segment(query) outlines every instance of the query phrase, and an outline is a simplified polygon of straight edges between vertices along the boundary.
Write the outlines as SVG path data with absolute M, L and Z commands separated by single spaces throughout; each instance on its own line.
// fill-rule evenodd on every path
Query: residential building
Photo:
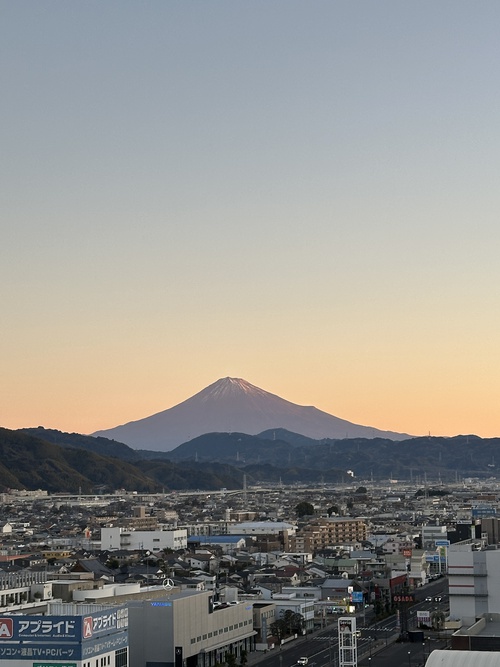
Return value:
M 311 521 L 301 529 L 297 531 L 295 535 L 290 537 L 290 550 L 298 552 L 308 552 L 313 553 L 319 550 L 334 546 L 352 542 L 361 542 L 366 540 L 367 534 L 367 526 L 364 520 L 356 518 L 319 518 Z

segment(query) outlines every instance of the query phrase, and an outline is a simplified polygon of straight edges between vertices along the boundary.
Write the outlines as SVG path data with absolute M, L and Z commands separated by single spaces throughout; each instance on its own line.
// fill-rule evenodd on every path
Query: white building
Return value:
M 421 530 L 422 542 L 422 549 L 426 549 L 431 550 L 436 547 L 436 541 L 441 541 L 447 539 L 447 527 L 439 525 L 423 525 Z
M 231 525 L 228 525 L 227 530 L 228 534 L 233 535 L 259 535 L 278 534 L 285 531 L 290 535 L 296 534 L 296 526 L 287 522 L 261 521 L 253 521 L 251 522 L 244 522 Z
M 275 611 L 276 618 L 281 618 L 287 610 L 297 614 L 303 617 L 303 633 L 310 632 L 314 629 L 314 624 L 315 598 L 309 598 L 299 597 L 293 593 L 291 594 L 274 594 L 271 601 L 274 603 L 276 612 Z
M 498 575 L 500 568 L 500 550 L 493 545 L 482 549 L 478 543 L 461 543 L 450 546 L 448 553 L 448 564 L 450 615 L 451 620 L 461 620 L 465 624 L 471 625 L 484 613 L 500 613 L 500 579 Z
M 148 550 L 152 552 L 158 552 L 165 549 L 178 550 L 187 548 L 187 532 L 185 529 L 167 530 L 148 530 L 150 531 L 132 530 L 121 527 L 101 528 L 101 549 L 106 550 Z

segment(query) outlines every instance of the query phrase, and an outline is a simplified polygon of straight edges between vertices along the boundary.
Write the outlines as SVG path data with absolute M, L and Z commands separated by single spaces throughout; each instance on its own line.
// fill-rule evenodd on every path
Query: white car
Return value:
M 307 665 L 308 663 L 308 658 L 306 657 L 301 657 L 297 660 L 297 664 L 300 665 Z

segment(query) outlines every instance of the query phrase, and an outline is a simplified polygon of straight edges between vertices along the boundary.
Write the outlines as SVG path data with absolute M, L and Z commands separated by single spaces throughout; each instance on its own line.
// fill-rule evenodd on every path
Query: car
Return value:
M 308 658 L 306 657 L 301 657 L 297 660 L 297 664 L 302 665 L 307 665 L 308 663 Z
M 441 602 L 442 600 L 442 596 L 435 596 L 434 598 L 434 602 Z
M 433 597 L 432 596 L 428 596 L 425 598 L 425 602 L 431 602 L 433 601 Z

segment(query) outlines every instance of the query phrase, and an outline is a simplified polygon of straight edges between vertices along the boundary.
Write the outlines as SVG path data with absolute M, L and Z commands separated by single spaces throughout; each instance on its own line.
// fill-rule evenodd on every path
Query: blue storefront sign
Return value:
M 128 610 L 125 606 L 104 611 L 96 612 L 81 616 L 0 616 L 0 664 L 5 660 L 62 661 L 79 661 L 128 646 Z

